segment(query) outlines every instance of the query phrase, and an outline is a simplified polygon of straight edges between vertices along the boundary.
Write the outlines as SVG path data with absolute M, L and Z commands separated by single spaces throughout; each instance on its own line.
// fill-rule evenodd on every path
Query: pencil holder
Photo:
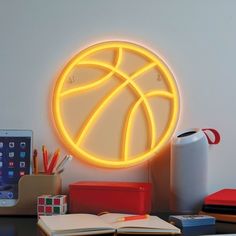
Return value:
M 40 174 L 36 175 L 26 175 L 20 178 L 18 185 L 18 199 L 16 203 L 16 205 L 7 207 L 9 206 L 0 207 L 0 215 L 37 215 L 37 197 L 45 194 L 56 195 L 60 194 L 61 190 L 61 180 L 60 175 L 51 175 Z

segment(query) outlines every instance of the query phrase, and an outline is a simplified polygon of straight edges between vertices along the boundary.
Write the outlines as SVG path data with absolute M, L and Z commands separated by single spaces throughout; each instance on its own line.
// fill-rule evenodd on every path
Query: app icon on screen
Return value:
M 2 151 L 1 153 L 0 151 L 0 157 L 4 156 L 3 155 Z
M 13 193 L 12 192 L 8 192 L 7 195 L 9 199 L 12 199 L 13 197 Z
M 8 171 L 8 177 L 13 177 L 14 175 L 14 171 Z
M 20 171 L 20 176 L 24 176 L 25 174 L 25 172 L 24 171 Z
M 3 142 L 0 142 L 0 148 L 3 148 Z
M 14 148 L 15 144 L 14 142 L 9 142 L 9 146 L 10 148 Z
M 10 161 L 12 162 L 9 162 L 9 167 L 12 168 L 14 167 L 14 162 Z
M 26 154 L 26 152 L 20 152 L 20 158 L 25 158 Z
M 26 146 L 26 143 L 24 142 L 20 142 L 20 146 L 23 150 Z
M 10 158 L 14 157 L 14 152 L 9 152 L 9 156 Z
M 25 167 L 25 162 L 20 162 L 20 167 L 23 168 Z
M 0 163 L 0 169 L 3 165 L 3 162 L 1 160 Z

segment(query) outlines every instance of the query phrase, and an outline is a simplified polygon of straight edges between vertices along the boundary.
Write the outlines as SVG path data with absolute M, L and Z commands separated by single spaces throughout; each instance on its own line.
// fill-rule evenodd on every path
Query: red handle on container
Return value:
M 216 129 L 210 128 L 205 128 L 201 130 L 205 133 L 205 134 L 209 144 L 216 144 L 220 143 L 221 137 L 219 133 Z M 209 132 L 210 130 L 211 134 L 212 132 L 215 138 L 215 140 L 212 140 L 207 133 L 208 130 Z

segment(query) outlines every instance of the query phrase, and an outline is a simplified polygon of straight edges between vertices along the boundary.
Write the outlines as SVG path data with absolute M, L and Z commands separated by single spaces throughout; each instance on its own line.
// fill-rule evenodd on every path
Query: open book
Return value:
M 164 234 L 162 233 L 179 234 L 181 230 L 156 216 L 150 216 L 146 219 L 137 220 L 133 220 L 120 222 L 119 219 L 131 215 L 124 214 L 112 213 L 108 213 L 100 216 L 89 214 L 70 214 L 64 215 L 44 216 L 40 216 L 38 223 L 39 227 L 48 235 L 53 236 L 83 235 L 103 234 L 107 233 L 136 234 Z

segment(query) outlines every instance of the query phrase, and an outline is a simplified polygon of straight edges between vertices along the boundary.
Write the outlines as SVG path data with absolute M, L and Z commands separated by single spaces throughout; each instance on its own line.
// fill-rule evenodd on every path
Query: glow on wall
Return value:
M 167 143 L 173 133 L 177 123 L 179 114 L 179 94 L 175 80 L 169 68 L 161 58 L 149 50 L 137 44 L 121 41 L 110 41 L 93 45 L 80 52 L 69 61 L 57 79 L 53 93 L 52 109 L 55 126 L 62 141 L 70 152 L 76 157 L 95 165 L 112 168 L 119 168 L 132 166 L 140 163 L 156 155 Z

